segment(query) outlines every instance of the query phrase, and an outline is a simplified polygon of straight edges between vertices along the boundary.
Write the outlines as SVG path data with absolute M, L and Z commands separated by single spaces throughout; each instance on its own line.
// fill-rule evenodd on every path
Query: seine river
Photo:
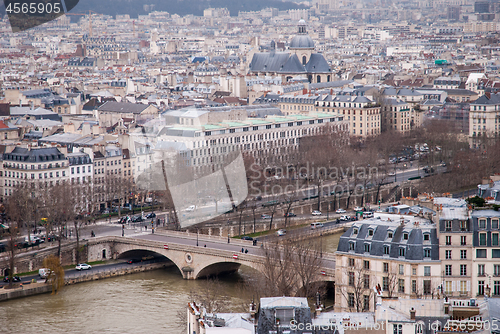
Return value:
M 185 333 L 178 321 L 178 310 L 185 311 L 189 298 L 190 291 L 202 289 L 208 284 L 205 280 L 183 280 L 176 268 L 163 269 L 74 285 L 65 288 L 57 295 L 46 294 L 0 303 L 0 328 L 2 333 L 129 333 Z M 238 272 L 220 279 L 225 295 L 229 296 L 230 311 L 243 312 L 247 303 L 252 299 L 251 292 L 244 292 L 241 283 L 250 279 L 254 273 L 252 269 L 242 267 Z M 322 241 L 325 251 L 335 249 L 340 235 L 324 236 Z

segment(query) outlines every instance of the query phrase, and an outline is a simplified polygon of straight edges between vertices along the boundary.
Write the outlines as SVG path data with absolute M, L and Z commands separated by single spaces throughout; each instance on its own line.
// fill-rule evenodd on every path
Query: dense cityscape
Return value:
M 99 300 L 95 323 L 82 332 L 157 332 L 198 334 L 339 333 L 499 333 L 500 311 L 500 141 L 500 0 L 374 0 L 232 3 L 223 9 L 201 1 L 189 9 L 180 2 L 171 1 L 171 12 L 158 2 L 127 4 L 118 0 L 108 0 L 109 6 L 71 3 L 69 13 L 38 22 L 15 20 L 6 1 L 0 15 L 0 179 L 0 282 L 1 321 L 9 333 L 24 333 L 35 328 L 19 319 L 30 315 L 30 300 L 47 311 L 35 316 L 58 332 L 73 332 L 57 317 L 67 304 L 75 314 L 87 314 L 76 306 L 81 290 Z M 130 288 L 132 280 L 139 289 L 128 297 L 154 303 L 167 320 L 153 319 L 148 324 L 128 323 L 129 311 L 114 309 L 116 319 L 97 317 L 109 308 L 107 302 L 126 303 L 111 292 L 113 284 Z

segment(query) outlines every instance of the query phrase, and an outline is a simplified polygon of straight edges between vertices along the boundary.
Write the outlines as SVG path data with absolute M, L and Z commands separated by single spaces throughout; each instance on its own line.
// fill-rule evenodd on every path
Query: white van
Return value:
M 322 228 L 324 226 L 323 223 L 319 222 L 314 222 L 316 223 L 311 223 L 311 229 Z
M 38 273 L 41 278 L 47 278 L 50 273 L 50 269 L 46 268 L 41 268 L 40 270 L 39 268 L 39 273 Z

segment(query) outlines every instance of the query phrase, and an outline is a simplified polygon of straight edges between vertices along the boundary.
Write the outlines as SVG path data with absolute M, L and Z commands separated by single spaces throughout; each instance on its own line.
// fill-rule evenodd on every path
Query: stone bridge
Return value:
M 88 261 L 95 261 L 112 258 L 123 258 L 129 256 L 138 251 L 143 251 L 152 252 L 163 256 L 171 261 L 180 271 L 184 279 L 195 279 L 221 273 L 235 271 L 242 265 L 261 271 L 264 261 L 264 257 L 256 254 L 247 254 L 221 248 L 228 247 L 227 243 L 212 243 L 210 247 L 202 247 L 185 244 L 180 237 L 178 242 L 154 240 L 149 240 L 136 238 L 111 236 L 107 237 L 96 238 L 88 241 Z M 323 260 L 324 268 L 321 268 L 318 274 L 318 281 L 335 281 L 335 259 L 333 254 L 323 254 Z M 253 247 L 251 252 L 259 251 L 259 247 Z M 220 245 L 220 249 L 216 246 Z

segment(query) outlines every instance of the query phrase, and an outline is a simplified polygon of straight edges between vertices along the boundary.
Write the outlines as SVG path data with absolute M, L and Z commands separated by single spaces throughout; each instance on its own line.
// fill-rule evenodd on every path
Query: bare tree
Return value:
M 388 298 L 389 297 L 393 297 L 396 295 L 398 287 L 398 278 L 397 273 L 395 267 L 394 269 L 395 264 L 389 263 L 389 270 L 386 277 L 384 278 L 387 280 L 387 284 L 386 289 Z
M 279 243 L 270 242 L 263 245 L 264 261 L 262 268 L 263 277 L 261 281 L 257 281 L 258 289 L 262 296 L 274 296 L 276 295 L 313 297 L 323 286 L 319 279 L 322 262 L 318 245 L 308 242 L 299 241 L 290 239 Z
M 349 308 L 350 309 L 359 312 L 365 311 L 367 307 L 365 298 L 371 299 L 373 293 L 371 285 L 371 280 L 370 271 L 359 263 L 358 263 L 353 267 L 349 267 L 345 277 L 347 278 L 347 282 L 343 281 L 339 287 L 340 293 L 345 300 Z

